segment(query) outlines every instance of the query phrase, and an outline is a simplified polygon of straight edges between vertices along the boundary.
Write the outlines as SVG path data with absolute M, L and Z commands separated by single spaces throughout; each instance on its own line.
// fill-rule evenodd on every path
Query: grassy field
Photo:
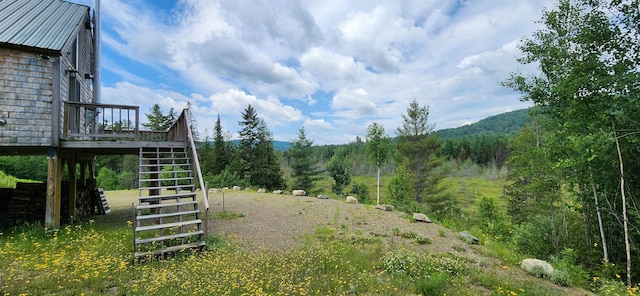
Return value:
M 81 224 L 65 226 L 57 231 L 46 230 L 36 224 L 0 231 L 0 295 L 7 295 L 565 295 L 582 295 L 590 293 L 579 289 L 568 289 L 531 276 L 518 277 L 506 276 L 519 268 L 513 259 L 518 257 L 502 245 L 486 245 L 483 252 L 502 264 L 494 269 L 488 261 L 472 261 L 450 254 L 432 254 L 401 248 L 388 248 L 377 238 L 353 239 L 354 235 L 341 236 L 332 228 L 320 228 L 300 246 L 286 251 L 256 251 L 243 248 L 230 239 L 212 234 L 207 239 L 207 250 L 196 253 L 187 252 L 170 259 L 139 264 L 132 261 L 133 237 L 131 203 L 136 201 L 137 191 L 111 191 L 107 193 L 112 212 Z M 483 195 L 500 196 L 503 181 L 484 178 L 478 175 L 463 179 L 446 179 L 459 197 L 468 196 L 468 206 L 473 205 L 473 198 Z M 601 295 L 622 291 L 626 295 L 638 295 L 636 290 L 628 293 L 624 288 L 602 286 Z M 365 182 L 370 188 L 370 193 L 375 197 L 375 178 L 355 177 L 356 182 Z

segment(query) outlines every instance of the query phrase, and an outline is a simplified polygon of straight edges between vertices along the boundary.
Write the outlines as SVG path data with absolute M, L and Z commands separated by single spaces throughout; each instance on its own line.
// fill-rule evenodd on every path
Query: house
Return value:
M 167 131 L 140 131 L 139 106 L 106 104 L 99 102 L 96 61 L 100 55 L 96 48 L 99 24 L 92 16 L 90 7 L 60 0 L 1 0 L 0 5 L 0 155 L 41 155 L 49 160 L 43 220 L 47 228 L 59 228 L 62 219 L 75 217 L 77 211 L 78 183 L 84 191 L 93 178 L 95 155 L 136 154 L 140 156 L 140 191 L 136 219 L 136 242 L 133 247 L 137 255 L 146 255 L 144 244 L 162 242 L 169 247 L 167 252 L 183 248 L 204 246 L 202 226 L 195 190 L 194 173 L 201 175 L 188 121 L 188 110 L 183 111 L 176 123 Z M 64 191 L 61 180 L 64 164 L 68 167 L 70 185 Z M 180 228 L 177 234 L 163 236 L 163 228 Z M 186 185 L 184 178 L 185 172 L 190 176 Z M 161 174 L 162 170 L 172 172 L 167 176 Z M 75 176 L 79 165 L 80 176 Z M 164 252 L 153 250 L 154 254 Z M 66 204 L 61 203 L 66 196 Z M 205 197 L 205 207 L 209 208 Z

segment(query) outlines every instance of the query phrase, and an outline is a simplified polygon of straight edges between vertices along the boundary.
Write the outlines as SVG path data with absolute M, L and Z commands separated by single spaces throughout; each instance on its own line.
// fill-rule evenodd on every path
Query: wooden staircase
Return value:
M 183 147 L 150 147 L 140 148 L 139 157 L 139 198 L 138 203 L 135 207 L 134 238 L 134 258 L 151 256 L 157 257 L 185 250 L 202 248 L 205 244 L 203 226 L 196 197 L 194 177 L 187 146 Z

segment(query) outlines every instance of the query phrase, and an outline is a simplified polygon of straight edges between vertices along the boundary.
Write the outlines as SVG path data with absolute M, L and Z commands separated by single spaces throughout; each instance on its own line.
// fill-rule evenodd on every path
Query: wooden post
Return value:
M 87 163 L 88 161 L 83 159 L 79 161 L 80 169 L 80 179 L 83 185 L 86 186 L 86 177 Z
M 48 161 L 48 167 L 47 190 L 46 198 L 45 221 L 45 226 L 49 229 L 58 229 L 60 225 L 61 190 L 62 159 L 59 158 L 55 150 L 50 149 L 47 157 Z
M 76 210 L 75 212 L 76 206 L 77 189 L 76 168 L 76 159 L 69 158 L 67 161 L 67 165 L 69 177 L 69 201 L 68 205 L 69 209 L 69 222 L 72 224 L 76 216 Z

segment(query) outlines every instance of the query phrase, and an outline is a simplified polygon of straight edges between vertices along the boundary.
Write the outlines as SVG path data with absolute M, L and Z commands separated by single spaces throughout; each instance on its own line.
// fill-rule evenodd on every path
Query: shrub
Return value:
M 518 252 L 537 258 L 546 258 L 550 254 L 554 253 L 553 246 L 547 234 L 547 228 L 550 223 L 548 218 L 539 216 L 529 222 L 524 223 L 514 228 L 512 238 L 514 245 Z
M 415 241 L 419 244 L 431 244 L 432 242 L 433 241 L 429 238 L 425 236 L 420 234 L 415 237 Z
M 364 183 L 360 183 L 354 182 L 354 183 L 350 192 L 352 194 L 362 203 L 368 204 L 372 201 L 369 195 L 369 191 L 367 185 Z
M 417 233 L 410 231 L 405 232 L 401 233 L 401 235 L 403 238 L 412 239 L 416 238 L 418 235 Z
M 425 260 L 419 255 L 414 252 L 404 249 L 398 249 L 387 253 L 383 257 L 383 262 L 384 270 L 390 274 L 395 275 L 405 275 L 411 278 L 416 278 L 422 276 L 425 270 Z
M 445 295 L 446 290 L 451 280 L 446 274 L 440 273 L 436 273 L 431 275 L 426 278 L 419 281 L 416 286 L 416 293 L 423 295 Z
M 550 277 L 550 280 L 555 284 L 562 286 L 570 286 L 571 282 L 569 272 L 563 269 L 555 269 L 553 273 Z

